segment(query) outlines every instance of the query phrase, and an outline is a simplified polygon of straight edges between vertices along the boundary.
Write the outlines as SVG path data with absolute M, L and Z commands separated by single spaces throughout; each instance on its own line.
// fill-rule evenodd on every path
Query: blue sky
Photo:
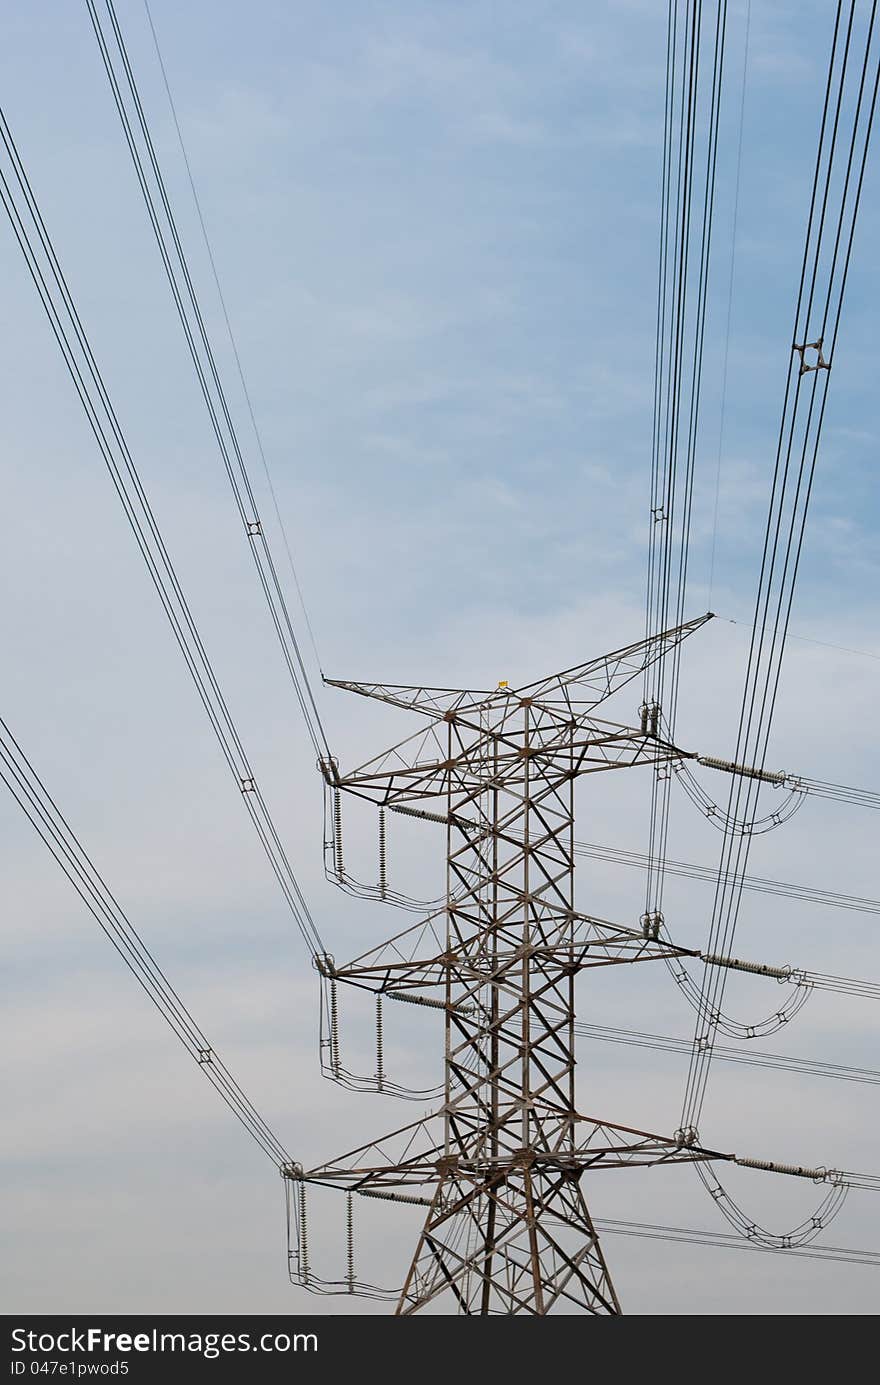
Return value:
M 529 678 L 638 637 L 643 622 L 665 37 L 662 3 L 170 5 L 154 0 L 153 13 L 286 525 L 328 675 L 467 685 Z M 0 341 L 4 507 L 2 710 L 109 880 L 241 1080 L 291 1145 L 315 1160 L 409 1118 L 391 1103 L 339 1094 L 316 1076 L 314 979 L 244 823 L 8 231 L 0 235 L 6 328 Z M 25 1311 L 326 1309 L 285 1284 L 278 1184 L 161 1031 L 11 800 L 1 800 L 6 962 L 16 982 L 9 1012 L 12 1228 L 8 1306 Z M 7 6 L 0 76 L 4 106 L 186 589 L 315 912 L 341 955 L 395 930 L 399 917 L 337 895 L 320 875 L 319 786 L 235 517 L 134 180 L 84 5 Z M 722 617 L 749 617 L 784 382 L 833 6 L 752 2 L 713 602 Z M 799 636 L 869 652 L 862 656 L 791 640 L 770 759 L 787 770 L 870 787 L 878 776 L 873 736 L 878 669 L 875 333 L 879 170 L 870 163 L 792 627 Z M 622 1296 L 638 1312 L 870 1311 L 871 1271 L 766 1258 L 672 1245 L 610 1244 Z M 871 1168 L 871 1103 L 845 1085 L 741 1069 L 713 1075 L 713 1136 L 761 1155 Z M 746 7 L 733 2 L 697 482 L 691 613 L 707 610 Z M 756 843 L 756 873 L 876 896 L 871 825 L 856 809 L 809 802 L 791 826 Z M 743 909 L 744 952 L 850 975 L 878 975 L 869 921 L 755 896 Z M 247 425 L 143 9 L 135 0 L 118 7 L 242 436 Z M 687 651 L 680 734 L 709 754 L 730 752 L 745 649 L 743 629 L 718 620 Z M 679 1060 L 591 1051 L 582 1057 L 585 1110 L 672 1127 L 684 1078 Z M 784 1041 L 792 1052 L 872 1064 L 871 1011 L 815 999 Z M 663 978 L 617 978 L 585 996 L 585 1016 L 673 1034 L 690 1030 Z M 663 1208 L 645 1180 L 596 1190 L 595 1213 L 713 1226 L 714 1212 L 687 1171 L 664 1175 Z M 581 838 L 645 849 L 645 783 L 603 785 L 584 794 Z M 327 692 L 321 707 L 342 761 L 362 760 L 409 728 L 392 715 Z M 638 916 L 639 878 L 583 865 L 580 904 L 613 917 Z M 742 1176 L 741 1195 L 782 1223 L 800 1221 L 812 1192 Z M 673 822 L 673 856 L 712 863 L 719 841 L 682 799 Z M 866 1194 L 854 1194 L 830 1237 L 836 1244 L 877 1245 L 880 1225 Z M 396 850 L 404 875 L 440 874 L 435 842 L 410 833 Z M 690 881 L 674 894 L 681 930 L 702 937 L 708 896 Z M 429 1070 L 435 1057 L 417 1017 L 399 1033 Z M 368 873 L 372 825 L 353 821 L 352 842 Z M 730 992 L 748 1013 L 767 997 L 746 980 Z M 404 1255 L 412 1227 L 379 1256 Z

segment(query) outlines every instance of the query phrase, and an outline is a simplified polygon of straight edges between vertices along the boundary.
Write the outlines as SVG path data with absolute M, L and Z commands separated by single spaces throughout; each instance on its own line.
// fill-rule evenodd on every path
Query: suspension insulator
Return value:
M 382 1000 L 381 994 L 377 994 L 376 999 L 376 1078 L 378 1091 L 384 1091 L 384 1068 L 383 1035 Z
M 360 1188 L 358 1191 L 360 1196 L 402 1203 L 429 1207 L 433 1205 L 433 1199 L 414 1195 L 410 1195 L 387 1191 Z
M 472 1004 L 458 1004 L 425 996 L 414 995 L 404 992 L 390 990 L 385 993 L 387 998 L 397 1001 L 441 1010 L 445 1012 L 452 1011 L 463 1014 L 476 1014 L 478 1007 Z
M 784 772 L 776 772 L 768 771 L 758 767 L 741 764 L 716 757 L 706 756 L 697 756 L 697 763 L 724 772 L 779 785 L 785 784 L 789 776 Z
M 420 819 L 447 825 L 453 820 L 449 814 L 440 814 L 421 809 L 417 809 L 404 804 L 396 804 L 391 806 L 395 812 Z
M 354 1293 L 355 1285 L 354 1233 L 353 1214 L 353 1206 L 352 1193 L 348 1192 L 347 1197 L 346 1220 L 347 1264 L 347 1270 L 346 1274 L 349 1293 Z
M 644 703 L 639 707 L 640 727 L 640 733 L 646 736 L 648 733 L 648 705 Z
M 641 917 L 641 923 L 643 935 L 647 940 L 659 941 L 660 937 L 660 933 L 664 920 L 663 914 L 658 911 L 644 913 Z
M 809 1179 L 814 1182 L 830 1182 L 834 1183 L 843 1181 L 837 1171 L 819 1167 L 799 1166 L 772 1161 L 738 1156 L 734 1156 L 734 1162 L 741 1166 Z
M 337 877 L 341 880 L 344 878 L 341 795 L 339 788 L 334 788 L 333 808 L 334 830 L 334 860 Z
M 387 894 L 387 868 L 386 845 L 386 817 L 384 808 L 379 808 L 378 837 L 379 865 L 379 887 L 380 897 L 384 900 Z
M 777 967 L 768 965 L 755 963 L 732 957 L 726 957 L 715 954 L 700 954 L 703 961 L 709 965 L 742 971 L 758 975 L 772 977 L 780 981 L 789 981 L 794 974 L 790 966 Z
M 308 1284 L 310 1273 L 308 1251 L 308 1234 L 306 1192 L 306 1186 L 304 1182 L 299 1184 L 299 1262 L 300 1274 L 304 1284 Z
M 339 1057 L 339 1038 L 337 984 L 335 977 L 330 979 L 330 1057 L 332 1073 L 338 1077 L 340 1064 Z

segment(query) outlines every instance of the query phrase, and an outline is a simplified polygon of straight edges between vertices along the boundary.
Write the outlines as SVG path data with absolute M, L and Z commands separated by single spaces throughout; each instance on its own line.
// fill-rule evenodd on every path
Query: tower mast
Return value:
M 575 979 L 585 968 L 658 959 L 688 951 L 636 929 L 618 926 L 576 911 L 574 892 L 575 783 L 583 774 L 672 762 L 682 754 L 643 719 L 638 729 L 597 719 L 594 708 L 705 622 L 703 618 L 524 687 L 475 691 L 339 682 L 334 685 L 423 714 L 428 727 L 359 769 L 343 775 L 329 762 L 323 770 L 335 793 L 346 791 L 385 809 L 446 822 L 447 890 L 444 910 L 342 968 L 327 963 L 325 975 L 391 996 L 440 1006 L 445 1012 L 444 1101 L 434 1116 L 301 1177 L 378 1196 L 402 1196 L 392 1190 L 431 1187 L 424 1225 L 395 1311 L 414 1314 L 445 1294 L 463 1314 L 620 1313 L 619 1304 L 582 1189 L 583 1174 L 597 1168 L 722 1157 L 683 1142 L 581 1116 L 575 1099 Z

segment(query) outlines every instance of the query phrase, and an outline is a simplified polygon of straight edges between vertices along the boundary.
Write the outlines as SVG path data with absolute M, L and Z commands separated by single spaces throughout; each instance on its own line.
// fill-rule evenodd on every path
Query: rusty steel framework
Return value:
M 545 1314 L 555 1311 L 617 1314 L 620 1307 L 581 1186 L 583 1174 L 605 1168 L 731 1157 L 692 1144 L 680 1131 L 666 1138 L 580 1114 L 575 1093 L 575 982 L 582 969 L 695 954 L 661 938 L 648 919 L 641 930 L 610 923 L 575 910 L 574 787 L 580 776 L 609 770 L 676 763 L 683 753 L 663 739 L 647 708 L 637 729 L 598 719 L 595 708 L 708 620 L 707 616 L 516 690 L 505 685 L 483 692 L 342 682 L 333 685 L 425 716 L 429 726 L 352 773 L 340 773 L 332 761 L 321 766 L 334 794 L 346 791 L 383 808 L 447 824 L 447 895 L 444 908 L 343 967 L 323 959 L 323 976 L 391 998 L 438 1006 L 445 1012 L 445 1092 L 436 1113 L 316 1169 L 287 1171 L 299 1184 L 323 1184 L 369 1196 L 427 1204 L 425 1221 L 395 1312 L 411 1315 L 446 1294 L 454 1311 L 470 1314 Z

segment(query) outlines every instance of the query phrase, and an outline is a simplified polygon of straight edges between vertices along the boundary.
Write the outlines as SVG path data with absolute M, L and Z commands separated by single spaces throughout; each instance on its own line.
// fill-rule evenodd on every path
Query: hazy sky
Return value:
M 326 674 L 461 686 L 523 681 L 639 637 L 643 623 L 666 12 L 662 2 L 227 3 L 151 6 Z M 115 892 L 217 1048 L 296 1157 L 311 1165 L 421 1114 L 413 1105 L 339 1091 L 318 1076 L 316 979 L 225 772 L 6 223 L 0 227 L 3 516 L 0 708 Z M 6 792 L 0 799 L 5 1005 L 6 1311 L 377 1311 L 375 1305 L 312 1297 L 287 1285 L 281 1182 L 166 1031 Z M 409 920 L 338 893 L 322 879 L 320 785 L 238 524 L 117 121 L 84 3 L 6 4 L 0 58 L 2 102 L 191 604 L 316 918 L 338 960 L 357 954 Z M 688 646 L 678 738 L 703 753 L 732 753 L 747 621 L 767 507 L 834 6 L 753 0 L 714 583 L 709 591 L 745 6 L 732 1 L 689 613 L 720 613 Z M 866 185 L 792 628 L 769 761 L 788 771 L 872 788 L 878 782 L 877 319 L 880 191 L 875 147 Z M 875 1269 L 610 1237 L 604 1245 L 625 1309 L 638 1313 L 867 1313 L 876 1305 Z M 878 1089 L 716 1062 L 701 1130 L 705 1143 L 761 1157 L 873 1170 Z M 873 917 L 751 893 L 744 898 L 737 954 L 844 975 L 880 978 Z M 789 825 L 755 842 L 753 873 L 866 896 L 879 896 L 872 814 L 811 799 Z M 265 515 L 270 514 L 141 1 L 117 5 Z M 687 1063 L 678 1056 L 585 1042 L 578 1057 L 582 1111 L 670 1133 L 677 1126 Z M 584 1186 L 594 1215 L 728 1230 L 689 1168 L 598 1175 Z M 581 978 L 580 1019 L 689 1036 L 693 1018 L 663 969 Z M 880 1068 L 872 1003 L 819 995 L 764 1049 Z M 599 776 L 579 797 L 578 837 L 638 851 L 647 847 L 647 775 Z M 343 765 L 363 760 L 412 729 L 406 717 L 327 689 L 320 706 Z M 420 1215 L 364 1208 L 357 1263 L 366 1279 L 400 1280 Z M 814 1187 L 738 1170 L 728 1183 L 754 1217 L 784 1232 L 819 1202 Z M 635 870 L 581 861 L 579 908 L 636 922 L 644 886 Z M 418 1012 L 389 1017 L 389 1056 L 428 1086 L 439 1077 L 440 1026 Z M 442 878 L 442 844 L 428 831 L 394 829 L 391 883 L 433 894 Z M 674 801 L 670 855 L 713 865 L 721 839 L 683 796 Z M 665 916 L 682 941 L 703 941 L 712 891 L 700 882 L 671 880 Z M 855 1191 L 824 1241 L 880 1249 L 880 1202 Z M 779 1005 L 776 983 L 733 978 L 727 1008 L 749 1022 Z M 341 1229 L 315 1206 L 314 1257 L 334 1278 L 343 1271 Z M 346 827 L 353 870 L 372 879 L 374 823 L 353 813 Z M 345 1001 L 342 1040 L 371 1065 L 369 1026 Z M 615 711 L 632 721 L 635 691 Z

